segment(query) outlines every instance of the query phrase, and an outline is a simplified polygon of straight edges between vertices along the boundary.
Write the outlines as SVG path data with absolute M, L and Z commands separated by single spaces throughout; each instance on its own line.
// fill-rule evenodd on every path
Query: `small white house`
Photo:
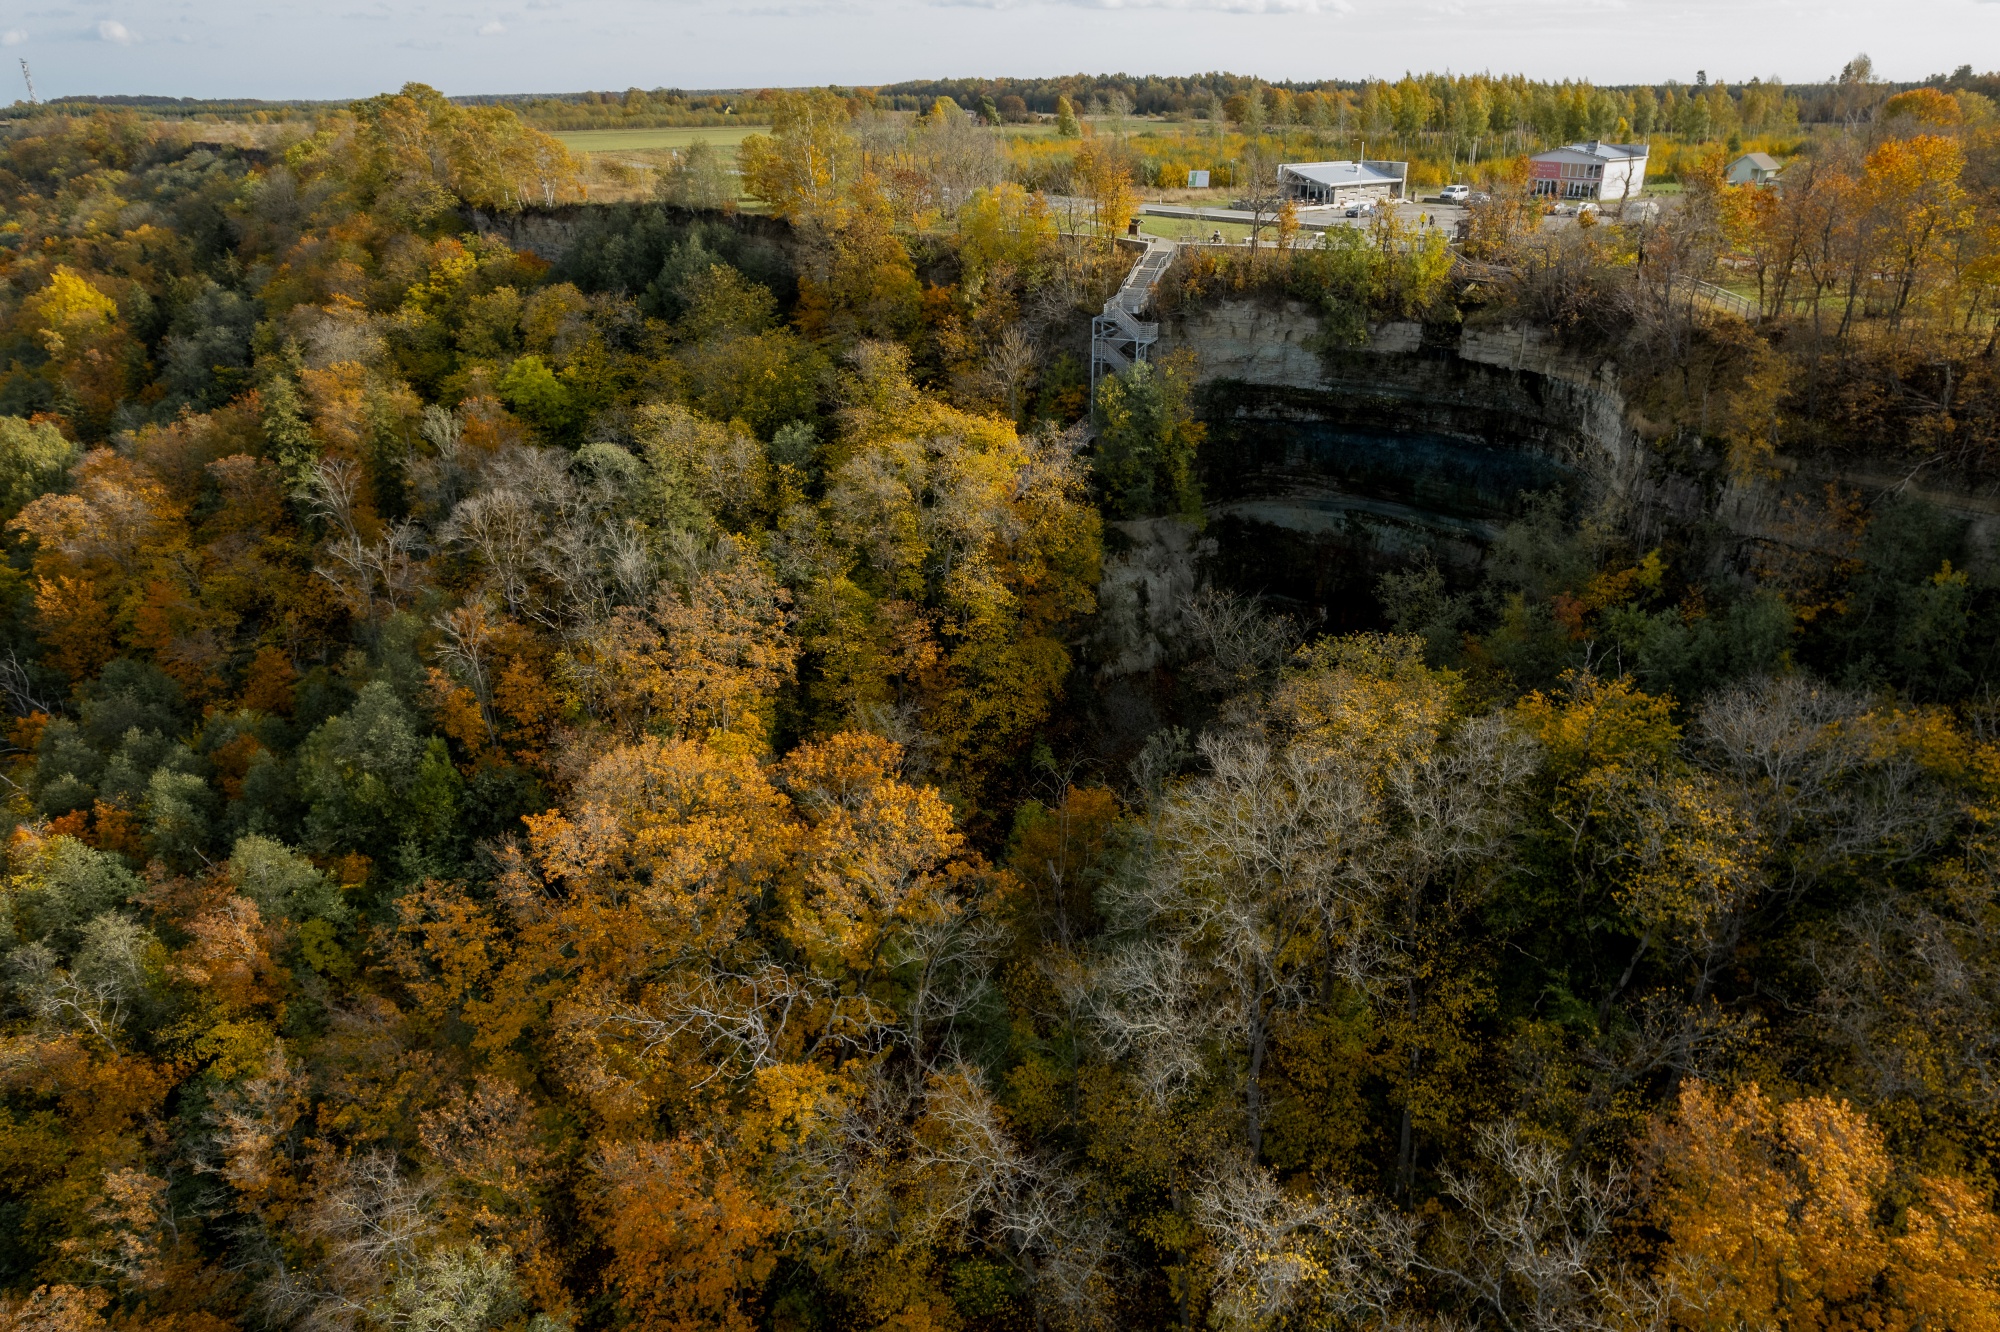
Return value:
M 1762 186 L 1776 181 L 1783 165 L 1770 155 L 1760 152 L 1752 152 L 1741 156 L 1727 166 L 1725 177 L 1729 184 Z
M 1407 163 L 1383 161 L 1334 161 L 1330 162 L 1284 164 L 1279 168 L 1278 183 L 1283 196 L 1302 206 L 1338 206 L 1364 199 L 1401 198 L 1407 178 Z
M 1619 145 L 1593 140 L 1564 146 L 1531 157 L 1531 191 L 1535 196 L 1571 200 L 1621 201 L 1638 196 L 1643 187 L 1648 150 L 1645 145 Z

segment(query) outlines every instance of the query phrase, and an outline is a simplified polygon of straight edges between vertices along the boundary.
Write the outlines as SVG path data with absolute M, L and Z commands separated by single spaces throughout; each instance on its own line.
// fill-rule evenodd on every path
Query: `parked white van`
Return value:
M 1469 186 L 1461 184 L 1446 185 L 1441 192 L 1440 199 L 1445 202 L 1460 203 L 1468 201 L 1470 194 Z

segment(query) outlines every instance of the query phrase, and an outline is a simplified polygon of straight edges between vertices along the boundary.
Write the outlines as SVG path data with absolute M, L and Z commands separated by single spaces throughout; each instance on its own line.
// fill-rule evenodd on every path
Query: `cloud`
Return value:
M 867 12 L 850 0 L 796 0 L 792 3 L 757 5 L 729 10 L 734 15 L 765 18 L 799 18 L 846 14 L 859 14 Z
M 943 6 L 1011 10 L 1035 3 L 1059 4 L 1072 7 L 1108 10 L 1150 10 L 1255 14 L 1300 13 L 1351 13 L 1353 7 L 1349 0 L 931 0 L 935 4 Z
M 0 35 L 0 45 L 11 47 L 20 45 L 28 41 L 28 35 L 25 31 L 17 29 L 11 29 Z
M 477 35 L 484 37 L 498 36 L 507 32 L 504 24 L 497 20 L 492 20 L 480 26 L 477 30 Z
M 113 19 L 105 19 L 98 22 L 96 26 L 96 34 L 103 41 L 119 45 L 130 45 L 139 41 L 139 36 L 121 22 Z

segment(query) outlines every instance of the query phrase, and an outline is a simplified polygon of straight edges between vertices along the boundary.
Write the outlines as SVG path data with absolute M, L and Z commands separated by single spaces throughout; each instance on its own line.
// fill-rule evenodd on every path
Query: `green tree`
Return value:
M 295 490 L 304 486 L 320 453 L 319 445 L 305 419 L 303 405 L 298 391 L 297 376 L 302 366 L 302 355 L 296 343 L 288 340 L 278 354 L 267 364 L 260 391 L 262 411 L 261 420 L 269 456 L 277 462 L 287 480 Z
M 350 914 L 335 885 L 305 856 L 274 839 L 254 834 L 238 838 L 227 866 L 237 893 L 257 904 L 265 920 L 287 919 L 297 925 L 316 918 L 340 923 Z
M 1098 435 L 1093 469 L 1114 515 L 1125 519 L 1174 513 L 1194 523 L 1201 520 L 1201 495 L 1195 459 L 1206 428 L 1194 417 L 1191 382 L 1186 366 L 1170 360 L 1158 363 L 1140 362 L 1099 385 L 1097 407 Z
M 516 359 L 499 381 L 497 387 L 500 399 L 521 416 L 551 436 L 562 434 L 573 421 L 574 405 L 570 391 L 539 356 L 531 354 Z
M 708 210 L 733 208 L 736 200 L 736 183 L 721 155 L 713 145 L 703 140 L 697 140 L 677 155 L 659 174 L 655 188 L 655 197 L 663 203 L 682 208 Z
M 1658 110 L 1658 102 L 1651 87 L 1641 87 L 1632 94 L 1629 123 L 1635 137 L 1642 140 L 1653 130 Z
M 1058 97 L 1056 122 L 1058 137 L 1073 139 L 1081 137 L 1081 128 L 1073 105 L 1067 96 Z
M 411 879 L 427 873 L 449 873 L 453 867 L 438 858 L 461 837 L 457 819 L 463 782 L 447 758 L 442 738 L 426 739 L 390 685 L 378 680 L 364 687 L 351 711 L 326 721 L 305 740 L 298 753 L 299 785 L 311 806 L 306 822 L 307 842 L 324 851 L 360 850 L 375 857 L 394 856 Z
M 30 501 L 62 484 L 68 471 L 82 453 L 79 446 L 66 439 L 52 423 L 0 416 L 0 523 L 11 519 Z

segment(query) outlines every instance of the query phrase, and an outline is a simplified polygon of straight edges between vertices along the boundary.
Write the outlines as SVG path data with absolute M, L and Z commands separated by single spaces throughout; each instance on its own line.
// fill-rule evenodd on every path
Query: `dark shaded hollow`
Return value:
M 1488 546 L 1536 493 L 1581 494 L 1586 478 L 1551 447 L 1546 422 L 1521 417 L 1502 406 L 1336 386 L 1315 390 L 1216 380 L 1205 387 L 1202 412 L 1209 431 L 1201 456 L 1208 534 L 1215 543 L 1203 572 L 1220 584 L 1298 612 L 1334 631 L 1375 627 L 1381 615 L 1373 589 L 1380 576 L 1429 554 L 1454 582 L 1472 580 Z

